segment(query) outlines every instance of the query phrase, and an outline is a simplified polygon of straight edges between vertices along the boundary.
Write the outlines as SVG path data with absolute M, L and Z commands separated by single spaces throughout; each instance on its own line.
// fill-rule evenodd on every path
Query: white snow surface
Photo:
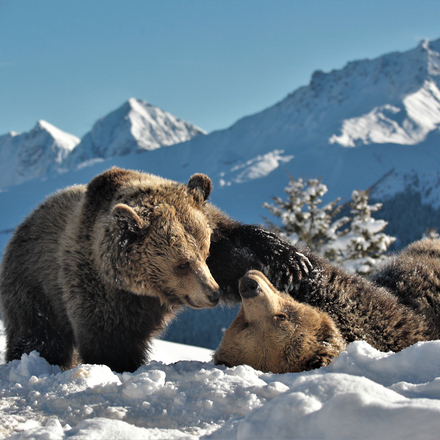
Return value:
M 229 368 L 212 364 L 210 350 L 155 340 L 151 362 L 132 373 L 116 374 L 103 365 L 83 365 L 62 373 L 58 367 L 50 365 L 35 352 L 9 363 L 0 365 L 0 438 L 57 440 L 66 439 L 285 439 L 437 439 L 440 428 L 440 341 L 419 343 L 398 353 L 380 353 L 364 342 L 354 342 L 328 367 L 308 372 L 277 375 L 257 371 L 248 366 Z M 0 325 L 0 354 L 4 356 L 4 334 Z

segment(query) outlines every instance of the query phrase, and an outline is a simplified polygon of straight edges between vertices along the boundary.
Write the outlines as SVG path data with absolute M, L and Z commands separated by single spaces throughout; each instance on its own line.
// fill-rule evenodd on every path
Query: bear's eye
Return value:
M 249 327 L 249 323 L 247 322 L 245 322 L 242 326 L 242 330 L 244 330 Z
M 284 314 L 278 314 L 273 317 L 278 321 L 283 321 L 287 320 L 287 316 Z
M 190 266 L 190 262 L 188 261 L 186 262 L 181 264 L 177 266 L 178 269 L 182 271 L 187 270 Z

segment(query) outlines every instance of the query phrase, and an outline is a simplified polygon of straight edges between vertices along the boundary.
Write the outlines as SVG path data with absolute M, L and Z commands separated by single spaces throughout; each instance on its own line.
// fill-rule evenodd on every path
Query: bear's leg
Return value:
M 59 365 L 63 370 L 71 368 L 75 366 L 72 362 L 73 358 L 74 346 L 73 335 L 60 334 L 52 329 L 46 329 L 38 328 L 33 333 L 23 334 L 13 334 L 7 336 L 6 362 L 21 358 L 22 354 L 28 354 L 35 350 L 51 365 Z
M 66 316 L 57 316 L 42 290 L 34 288 L 32 291 L 8 296 L 14 300 L 9 301 L 7 297 L 3 304 L 4 321 L 7 339 L 6 362 L 21 358 L 22 354 L 28 354 L 35 350 L 52 365 L 58 365 L 65 369 L 72 367 L 72 358 L 74 347 L 74 341 L 73 332 Z
M 101 336 L 95 334 L 96 328 L 91 329 L 93 332 L 88 332 L 84 327 L 76 334 L 77 348 L 80 357 L 83 363 L 107 365 L 111 370 L 119 373 L 126 372 L 134 372 L 147 361 L 147 355 L 150 347 L 149 339 L 136 337 L 121 329 L 114 332 L 108 330 L 99 332 Z
M 91 298 L 80 293 L 72 297 L 76 302 L 71 305 L 69 319 L 72 324 L 75 337 L 75 344 L 81 359 L 84 363 L 108 365 L 113 371 L 120 373 L 135 371 L 147 362 L 152 337 L 159 334 L 166 324 L 176 314 L 168 306 L 162 305 L 157 298 L 136 295 L 118 290 L 117 295 L 109 294 L 100 301 L 97 296 Z

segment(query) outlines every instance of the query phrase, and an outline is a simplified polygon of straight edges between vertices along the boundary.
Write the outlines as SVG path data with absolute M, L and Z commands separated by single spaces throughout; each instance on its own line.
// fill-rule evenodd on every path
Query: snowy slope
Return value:
M 60 167 L 67 156 L 75 147 L 81 141 L 76 137 L 62 131 L 45 121 L 40 120 L 31 131 L 21 134 L 11 132 L 0 137 L 0 188 L 7 186 L 16 185 L 35 178 L 46 176 Z
M 70 168 L 85 161 L 131 154 L 184 142 L 205 132 L 195 126 L 179 119 L 169 113 L 143 101 L 131 98 L 119 108 L 96 122 L 91 131 L 87 133 L 66 161 L 66 165 Z
M 0 438 L 31 439 L 134 439 L 336 439 L 347 438 L 412 440 L 418 438 L 426 440 L 437 439 L 440 426 L 440 341 L 420 343 L 398 353 L 380 353 L 364 342 L 353 343 L 328 367 L 300 374 L 264 374 L 247 366 L 230 368 L 214 366 L 209 360 L 210 351 L 156 340 L 152 361 L 133 373 L 114 374 L 108 367 L 99 365 L 82 365 L 65 373 L 48 364 L 34 352 L 18 361 L 0 365 L 0 386 L 3 394 L 0 403 Z

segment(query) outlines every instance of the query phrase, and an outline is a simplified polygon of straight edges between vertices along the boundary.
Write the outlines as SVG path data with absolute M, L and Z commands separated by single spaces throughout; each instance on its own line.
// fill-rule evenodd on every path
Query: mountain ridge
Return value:
M 319 176 L 329 188 L 328 198 L 333 199 L 339 196 L 349 198 L 353 189 L 368 189 L 393 169 L 393 179 L 384 179 L 372 189 L 372 194 L 388 200 L 406 188 L 404 175 L 424 174 L 423 188 L 430 188 L 429 197 L 421 197 L 421 202 L 440 207 L 440 185 L 436 173 L 440 166 L 440 40 L 423 41 L 417 47 L 405 52 L 393 52 L 373 59 L 350 61 L 344 68 L 326 73 L 319 71 L 313 73 L 309 85 L 300 87 L 276 104 L 252 115 L 245 116 L 228 128 L 203 135 L 198 127 L 190 139 L 161 148 L 153 148 L 143 154 L 133 154 L 130 145 L 116 142 L 121 139 L 134 139 L 131 127 L 148 126 L 146 116 L 142 120 L 143 108 L 148 114 L 149 104 L 133 98 L 94 125 L 105 130 L 100 134 L 98 128 L 94 131 L 98 147 L 96 151 L 82 147 L 88 153 L 82 157 L 78 145 L 63 163 L 70 171 L 40 186 L 42 197 L 44 188 L 64 186 L 69 183 L 86 183 L 96 174 L 113 165 L 138 169 L 181 181 L 187 180 L 192 173 L 203 172 L 212 178 L 215 188 L 212 200 L 232 216 L 247 222 L 261 222 L 262 216 L 267 214 L 261 206 L 273 196 L 280 196 L 290 176 Z M 9 230 L 16 222 L 11 219 L 0 228 Z M 134 152 L 145 151 L 136 142 Z M 138 116 L 131 122 L 130 111 Z M 122 126 L 112 122 L 112 118 Z

